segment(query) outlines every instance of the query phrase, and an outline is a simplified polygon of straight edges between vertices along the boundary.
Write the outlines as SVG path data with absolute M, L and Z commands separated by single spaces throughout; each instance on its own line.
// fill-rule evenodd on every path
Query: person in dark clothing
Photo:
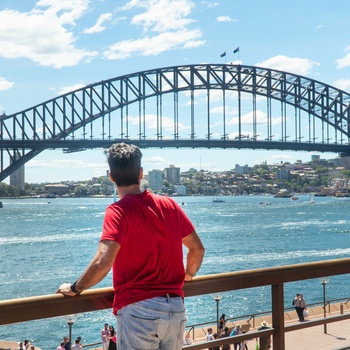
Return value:
M 259 340 L 259 350 L 267 350 L 271 348 L 271 338 L 270 336 L 260 337 Z M 263 321 L 258 329 L 258 331 L 264 330 L 270 328 L 267 322 L 265 321 Z
M 226 317 L 225 319 L 226 315 L 224 314 L 222 314 L 219 320 L 219 330 L 222 331 L 226 325 Z
M 220 346 L 215 346 L 211 349 L 214 350 L 221 350 Z M 214 339 L 217 339 L 219 337 L 218 333 L 214 333 L 213 335 Z
M 226 337 L 230 337 L 230 335 L 228 327 L 226 327 L 224 328 L 224 332 L 221 336 L 222 338 Z M 223 344 L 222 346 L 222 350 L 230 350 L 231 347 L 230 344 Z

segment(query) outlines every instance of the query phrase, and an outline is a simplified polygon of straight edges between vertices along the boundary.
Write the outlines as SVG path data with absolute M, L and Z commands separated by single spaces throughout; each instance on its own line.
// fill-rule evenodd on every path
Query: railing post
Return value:
M 284 318 L 284 284 L 277 284 L 272 286 L 272 326 L 275 330 L 275 333 L 273 335 L 273 349 L 285 350 L 285 341 Z

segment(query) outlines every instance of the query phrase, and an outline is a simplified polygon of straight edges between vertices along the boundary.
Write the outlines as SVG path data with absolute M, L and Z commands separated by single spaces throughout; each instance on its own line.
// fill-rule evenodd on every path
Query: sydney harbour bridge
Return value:
M 47 149 L 62 149 L 65 153 L 97 148 L 105 148 L 116 142 L 131 142 L 143 148 L 201 148 L 287 150 L 329 152 L 350 155 L 350 94 L 331 86 L 309 78 L 286 72 L 252 66 L 224 64 L 204 64 L 167 67 L 147 70 L 94 83 L 10 115 L 0 115 L 0 182 L 31 159 Z

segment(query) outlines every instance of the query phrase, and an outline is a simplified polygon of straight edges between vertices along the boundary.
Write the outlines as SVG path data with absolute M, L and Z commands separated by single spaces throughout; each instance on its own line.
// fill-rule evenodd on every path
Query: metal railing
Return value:
M 350 313 L 316 319 L 306 323 L 284 324 L 284 284 L 297 281 L 322 277 L 346 274 L 350 273 L 350 258 L 275 267 L 195 277 L 193 281 L 184 285 L 185 297 L 191 297 L 206 294 L 266 286 L 271 285 L 272 317 L 272 329 L 240 335 L 234 337 L 235 342 L 254 337 L 273 336 L 274 349 L 285 350 L 285 333 L 319 325 L 350 319 Z M 59 316 L 75 313 L 81 313 L 111 308 L 113 297 L 113 288 L 108 288 L 87 290 L 77 297 L 67 297 L 58 294 L 0 301 L 0 325 L 3 325 Z M 233 337 L 212 341 L 211 346 L 227 343 L 233 343 Z M 198 350 L 209 347 L 199 343 L 183 347 L 190 350 Z

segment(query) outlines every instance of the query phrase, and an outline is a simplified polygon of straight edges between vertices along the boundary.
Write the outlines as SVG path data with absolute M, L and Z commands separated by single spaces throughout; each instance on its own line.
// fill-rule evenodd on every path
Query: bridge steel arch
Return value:
M 350 118 L 350 94 L 331 86 L 312 79 L 282 71 L 252 66 L 224 64 L 203 64 L 159 68 L 126 75 L 94 83 L 13 114 L 0 116 L 0 181 L 46 149 L 62 149 L 66 152 L 107 147 L 114 142 L 131 142 L 142 147 L 170 148 L 236 148 L 297 150 L 340 153 L 349 156 Z

